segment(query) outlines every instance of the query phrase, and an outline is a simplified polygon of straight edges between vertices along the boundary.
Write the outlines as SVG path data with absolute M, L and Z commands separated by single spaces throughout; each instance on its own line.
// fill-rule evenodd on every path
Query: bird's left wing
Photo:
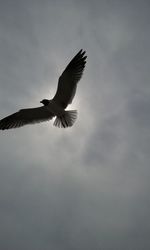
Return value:
M 71 61 L 66 68 L 62 74 L 59 78 L 57 90 L 55 95 L 53 99 L 54 100 L 64 108 L 66 108 L 68 104 L 70 104 L 75 94 L 78 81 L 81 79 L 86 62 L 87 55 L 86 57 L 85 55 L 85 51 L 80 50 L 77 54 Z
M 0 130 L 2 130 L 14 128 L 21 127 L 28 124 L 32 124 L 41 122 L 46 121 L 47 121 L 53 118 L 54 115 L 48 111 L 48 109 L 44 106 L 41 107 L 25 109 L 22 109 L 19 111 L 0 120 Z

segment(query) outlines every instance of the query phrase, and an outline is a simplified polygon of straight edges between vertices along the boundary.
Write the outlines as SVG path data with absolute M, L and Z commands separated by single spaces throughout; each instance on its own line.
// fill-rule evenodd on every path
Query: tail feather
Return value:
M 61 128 L 71 127 L 74 123 L 77 117 L 77 111 L 75 110 L 71 110 L 69 111 L 65 111 L 65 114 L 64 115 L 60 117 L 56 117 L 56 118 L 53 125 L 60 128 L 63 127 Z

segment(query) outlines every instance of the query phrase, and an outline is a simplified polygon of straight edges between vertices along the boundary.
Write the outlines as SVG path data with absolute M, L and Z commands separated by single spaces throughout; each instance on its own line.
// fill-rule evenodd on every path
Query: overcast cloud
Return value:
M 52 126 L 52 121 L 14 130 L 0 132 L 0 250 L 131 250 L 150 250 L 150 197 L 149 193 L 150 187 L 150 51 L 150 34 L 149 30 L 150 18 L 150 1 L 128 0 L 95 0 L 91 1 L 59 0 L 54 1 L 50 0 L 0 0 L 0 119 L 22 108 L 39 106 L 42 98 L 52 98 L 56 90 L 58 78 L 70 60 L 81 48 L 87 51 L 88 58 L 83 77 L 78 86 L 77 93 L 72 105 L 68 108 L 78 109 L 78 118 L 74 126 L 69 129 L 59 129 Z

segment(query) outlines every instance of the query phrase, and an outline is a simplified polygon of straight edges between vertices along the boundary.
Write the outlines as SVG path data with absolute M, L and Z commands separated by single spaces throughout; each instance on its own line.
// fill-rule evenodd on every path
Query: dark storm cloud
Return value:
M 149 155 L 150 141 L 149 131 L 150 127 L 149 110 L 150 98 L 149 75 L 149 44 L 150 40 L 149 29 L 149 1 L 54 1 L 19 1 L 0 1 L 0 97 L 1 117 L 23 107 L 38 106 L 41 99 L 53 96 L 59 75 L 74 54 L 81 48 L 87 49 L 88 61 L 83 78 L 79 85 L 72 107 L 78 109 L 79 115 L 74 127 L 70 130 L 59 130 L 54 128 L 51 122 L 0 133 L 0 249 L 65 250 L 75 249 L 98 250 L 124 250 L 129 249 L 138 250 L 150 248 L 149 233 L 150 227 L 149 218 L 150 204 L 149 193 L 150 159 Z

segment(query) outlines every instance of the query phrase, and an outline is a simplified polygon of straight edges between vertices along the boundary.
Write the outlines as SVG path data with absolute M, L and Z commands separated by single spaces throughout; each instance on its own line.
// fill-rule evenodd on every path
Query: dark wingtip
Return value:
M 86 63 L 87 55 L 86 56 L 86 51 L 82 49 L 77 53 L 77 56 L 80 56 L 84 62 L 85 63 Z
M 79 54 L 83 56 L 84 54 L 85 56 L 86 51 L 82 49 L 78 51 L 80 52 L 76 53 Z

